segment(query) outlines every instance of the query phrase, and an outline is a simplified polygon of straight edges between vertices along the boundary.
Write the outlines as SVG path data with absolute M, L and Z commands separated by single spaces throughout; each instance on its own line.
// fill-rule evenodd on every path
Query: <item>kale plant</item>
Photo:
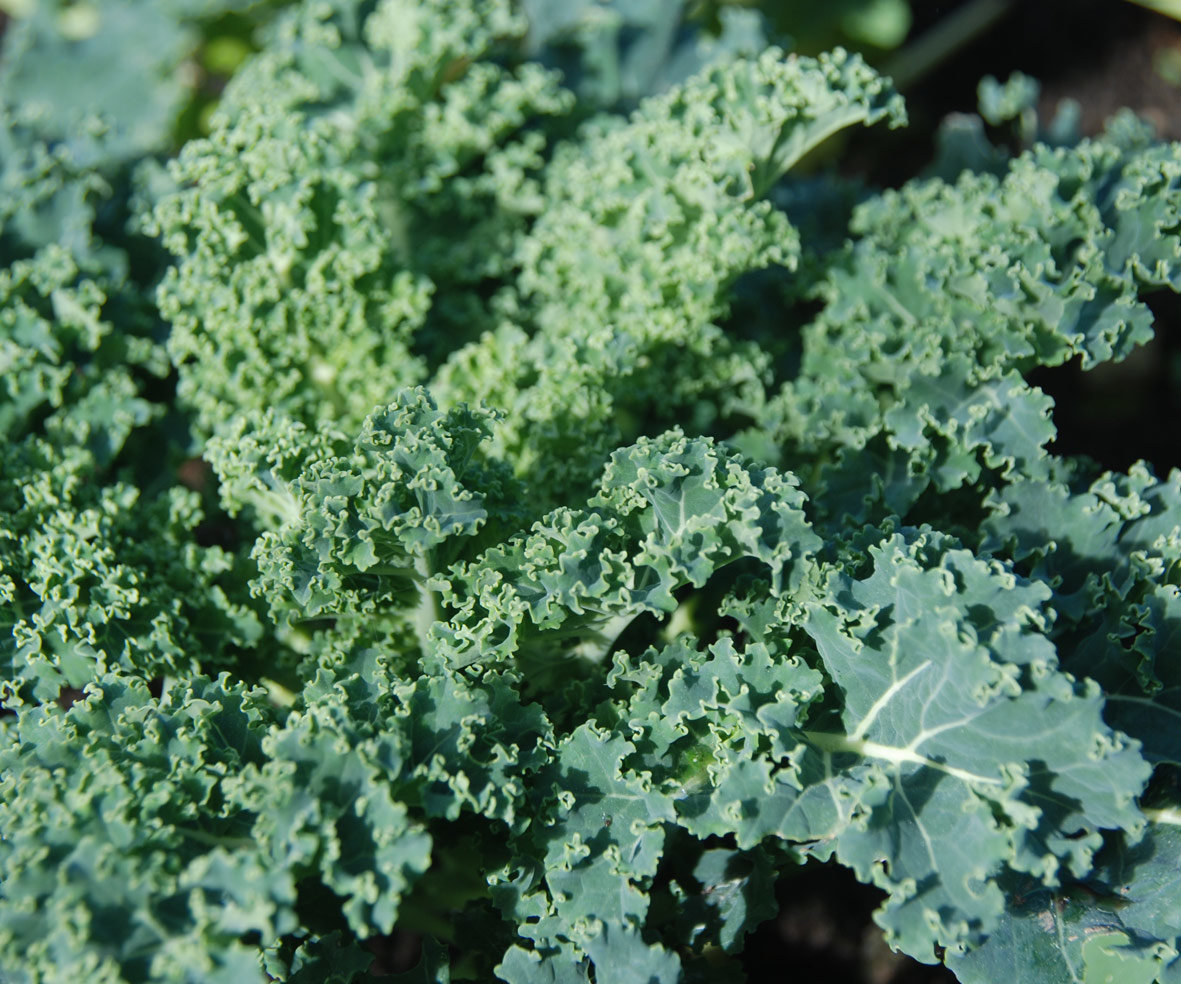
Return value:
M 951 125 L 931 175 L 883 192 L 799 163 L 840 130 L 906 123 L 892 84 L 844 50 L 810 59 L 767 46 L 754 19 L 729 17 L 719 37 L 685 35 L 678 4 L 652 5 L 650 43 L 639 63 L 610 48 L 629 34 L 563 32 L 543 4 L 485 0 L 304 0 L 271 22 L 261 4 L 159 3 L 149 71 L 174 84 L 202 18 L 256 17 L 261 48 L 233 75 L 205 134 L 170 152 L 182 98 L 168 85 L 131 104 L 126 87 L 79 92 L 77 119 L 27 85 L 6 89 L 0 161 L 0 435 L 0 982 L 360 983 L 383 975 L 372 954 L 391 934 L 422 941 L 418 963 L 396 980 L 648 984 L 743 980 L 743 940 L 775 911 L 774 883 L 805 864 L 838 863 L 883 892 L 876 918 L 890 946 L 972 982 L 1181 981 L 1181 471 L 1161 478 L 1144 462 L 1119 473 L 1055 450 L 1054 402 L 1036 383 L 1048 367 L 1118 362 L 1154 338 L 1153 292 L 1181 290 L 1181 151 L 1126 115 L 1093 140 L 1035 128 L 1024 84 L 984 89 L 990 123 L 1021 119 L 1031 146 L 1014 153 L 971 119 Z M 65 8 L 112 19 L 87 51 L 104 64 L 150 23 L 115 1 Z M 9 27 L 6 77 L 50 68 L 21 60 L 37 23 Z

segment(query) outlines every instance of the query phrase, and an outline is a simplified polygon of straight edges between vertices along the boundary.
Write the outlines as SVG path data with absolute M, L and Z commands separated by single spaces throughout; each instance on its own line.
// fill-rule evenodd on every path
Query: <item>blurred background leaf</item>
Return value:
M 1150 9 L 1175 19 L 1181 20 L 1181 0 L 1132 0 Z

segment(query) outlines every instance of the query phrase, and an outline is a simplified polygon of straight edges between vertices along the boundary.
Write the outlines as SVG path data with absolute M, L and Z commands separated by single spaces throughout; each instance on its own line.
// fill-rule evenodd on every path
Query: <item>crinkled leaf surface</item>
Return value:
M 1139 830 L 1143 822 L 1135 801 L 1149 774 L 1135 746 L 1103 724 L 1101 691 L 1056 672 L 1053 650 L 1034 630 L 1048 591 L 955 550 L 927 569 L 915 560 L 922 540 L 908 545 L 897 537 L 872 550 L 874 573 L 861 581 L 837 577 L 828 584 L 830 601 L 809 606 L 807 628 L 841 697 L 840 732 L 811 728 L 802 735 L 816 757 L 812 781 L 832 798 L 831 812 L 846 819 L 844 829 L 811 831 L 814 790 L 785 819 L 784 832 L 796 839 L 834 836 L 837 855 L 857 872 L 892 892 L 878 918 L 892 938 L 913 955 L 934 959 L 926 939 L 946 945 L 992 930 L 1004 905 L 993 879 L 1007 868 L 1050 879 L 1069 871 L 1086 872 L 1103 829 Z M 998 594 L 988 581 L 1004 585 L 1003 608 L 1022 595 L 1026 633 L 986 607 Z M 964 591 L 981 583 L 978 601 Z

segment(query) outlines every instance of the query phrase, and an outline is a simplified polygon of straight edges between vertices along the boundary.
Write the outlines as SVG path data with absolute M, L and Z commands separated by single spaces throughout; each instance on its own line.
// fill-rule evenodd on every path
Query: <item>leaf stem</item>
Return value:
M 941 20 L 921 36 L 898 51 L 884 67 L 883 74 L 890 76 L 899 90 L 904 90 L 913 86 L 1009 13 L 1015 4 L 1014 0 L 972 0 Z
M 853 738 L 839 733 L 806 731 L 802 733 L 805 740 L 820 750 L 831 753 L 851 753 L 888 762 L 895 765 L 912 764 L 933 769 L 968 783 L 998 786 L 1004 784 L 1000 778 L 983 776 L 925 757 L 910 749 L 884 745 L 876 742 Z
M 439 620 L 438 596 L 429 586 L 431 575 L 431 566 L 427 554 L 421 554 L 416 559 L 413 579 L 418 590 L 419 600 L 414 613 L 414 624 L 416 637 L 421 651 L 425 653 L 429 651 L 430 627 Z
M 1181 826 L 1181 808 L 1177 807 L 1170 807 L 1168 808 L 1149 808 L 1141 810 L 1150 822 L 1177 826 Z

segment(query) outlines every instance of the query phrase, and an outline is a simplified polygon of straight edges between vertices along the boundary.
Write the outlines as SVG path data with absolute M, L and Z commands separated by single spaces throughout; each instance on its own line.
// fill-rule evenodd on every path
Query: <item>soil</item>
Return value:
M 850 870 L 839 866 L 813 864 L 780 881 L 777 890 L 780 912 L 776 919 L 763 924 L 747 941 L 742 958 L 750 984 L 793 981 L 832 984 L 955 984 L 956 977 L 944 967 L 921 964 L 901 954 L 891 951 L 871 916 L 884 897 L 882 892 L 857 881 Z
M 1042 82 L 1041 112 L 1048 120 L 1060 99 L 1071 98 L 1081 104 L 1083 133 L 1098 134 L 1105 120 L 1124 106 L 1151 120 L 1166 139 L 1181 139 L 1181 74 L 1176 67 L 1181 55 L 1181 23 L 1125 0 L 1015 0 L 991 26 L 924 78 L 906 95 L 916 127 L 928 130 L 950 111 L 971 112 L 975 107 L 977 82 L 986 74 L 1002 79 L 1018 70 Z M 915 36 L 966 3 L 935 3 L 915 0 Z

